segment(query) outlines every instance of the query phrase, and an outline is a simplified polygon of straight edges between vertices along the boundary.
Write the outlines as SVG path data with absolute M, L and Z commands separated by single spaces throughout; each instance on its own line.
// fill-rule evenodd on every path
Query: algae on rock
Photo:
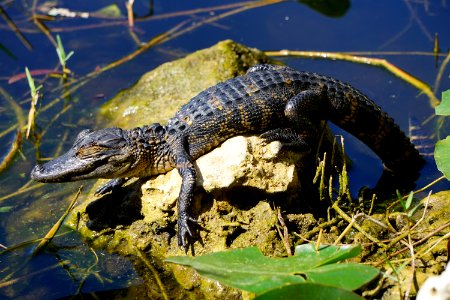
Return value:
M 222 81 L 244 74 L 249 67 L 257 64 L 277 62 L 264 55 L 261 51 L 249 48 L 229 40 L 225 40 L 208 49 L 197 51 L 184 58 L 171 62 L 166 63 L 143 75 L 135 85 L 118 93 L 115 97 L 103 105 L 100 109 L 99 114 L 101 122 L 106 121 L 109 126 L 131 128 L 157 122 L 164 124 L 177 112 L 180 107 L 201 91 Z

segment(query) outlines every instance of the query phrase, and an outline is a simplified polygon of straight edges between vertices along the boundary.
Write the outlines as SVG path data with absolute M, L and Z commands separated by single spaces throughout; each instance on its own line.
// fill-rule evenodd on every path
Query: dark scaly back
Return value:
M 190 144 L 199 144 L 193 147 L 200 149 L 193 152 L 200 154 L 205 153 L 231 136 L 243 133 L 260 132 L 279 127 L 288 126 L 283 115 L 286 103 L 294 96 L 303 90 L 323 90 L 328 101 L 317 103 L 317 107 L 311 107 L 311 110 L 319 110 L 322 118 L 330 121 L 358 138 L 373 150 L 383 161 L 386 167 L 396 172 L 403 171 L 418 171 L 423 164 L 423 160 L 414 146 L 395 122 L 381 108 L 359 91 L 347 84 L 329 77 L 307 72 L 300 72 L 288 67 L 274 66 L 260 66 L 254 71 L 218 84 L 203 91 L 189 101 L 169 122 L 167 127 L 169 134 L 178 134 L 186 130 L 190 132 Z M 203 138 L 208 139 L 200 143 Z
M 186 137 L 190 155 L 195 158 L 209 151 L 230 137 L 241 134 L 260 133 L 275 128 L 286 126 L 287 120 L 284 116 L 284 108 L 288 100 L 295 95 L 297 91 L 293 89 L 287 89 L 285 80 L 277 73 L 256 72 L 233 78 L 206 89 L 193 98 L 179 110 L 173 118 L 169 120 L 167 127 L 168 135 L 175 137 L 181 136 Z

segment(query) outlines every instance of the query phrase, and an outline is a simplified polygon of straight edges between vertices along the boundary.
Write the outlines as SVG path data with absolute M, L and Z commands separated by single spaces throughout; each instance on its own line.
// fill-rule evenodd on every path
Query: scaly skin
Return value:
M 387 168 L 395 173 L 406 174 L 417 174 L 423 164 L 422 158 L 406 136 L 386 113 L 359 91 L 347 84 L 331 78 L 312 73 L 300 72 L 287 67 L 265 65 L 252 67 L 246 74 L 208 88 L 193 98 L 164 126 L 158 124 L 127 130 L 116 128 L 108 128 L 95 131 L 81 131 L 73 146 L 66 154 L 42 165 L 37 165 L 30 174 L 33 179 L 42 182 L 62 182 L 93 178 L 113 178 L 106 185 L 98 190 L 97 194 L 103 194 L 124 183 L 127 177 L 145 177 L 165 173 L 176 167 L 183 179 L 178 201 L 178 243 L 186 248 L 188 236 L 193 236 L 188 222 L 196 222 L 188 213 L 196 181 L 195 159 L 210 151 L 230 137 L 242 134 L 259 133 L 268 141 L 278 140 L 307 151 L 311 142 L 317 136 L 321 120 L 329 120 L 358 138 L 370 147 L 382 160 Z

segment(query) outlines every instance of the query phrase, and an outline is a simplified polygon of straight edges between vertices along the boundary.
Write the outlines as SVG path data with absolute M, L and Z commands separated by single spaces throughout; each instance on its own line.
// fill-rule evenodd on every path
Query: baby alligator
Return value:
M 398 173 L 418 173 L 423 163 L 422 158 L 409 140 L 394 121 L 373 102 L 360 92 L 346 83 L 313 73 L 301 72 L 288 67 L 269 65 L 258 65 L 249 69 L 246 74 L 220 83 L 201 92 L 181 108 L 165 127 L 157 123 L 129 130 L 117 128 L 108 128 L 95 131 L 85 130 L 79 133 L 72 148 L 65 154 L 33 169 L 31 173 L 32 179 L 42 182 L 63 182 L 96 178 L 112 178 L 109 182 L 97 190 L 97 194 L 104 194 L 121 185 L 130 177 L 146 177 L 164 173 L 176 167 L 183 180 L 178 200 L 178 244 L 186 248 L 188 235 L 192 236 L 189 222 L 197 222 L 189 214 L 189 208 L 193 195 L 197 175 L 194 160 L 210 151 L 229 138 L 241 134 L 260 133 L 266 141 L 278 140 L 302 150 L 308 150 L 312 140 L 317 137 L 321 121 L 328 120 L 354 135 L 371 148 L 382 160 L 386 168 Z

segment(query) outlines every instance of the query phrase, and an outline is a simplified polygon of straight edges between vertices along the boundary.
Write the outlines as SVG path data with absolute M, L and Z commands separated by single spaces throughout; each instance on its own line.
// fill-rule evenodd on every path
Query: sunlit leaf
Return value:
M 413 195 L 414 195 L 413 191 L 411 191 L 410 194 L 409 194 L 405 204 L 407 211 L 411 206 L 411 204 L 413 199 Z
M 25 68 L 25 72 L 28 82 L 32 96 L 36 93 L 36 89 L 35 87 L 34 80 L 31 75 L 29 70 L 26 66 Z
M 360 245 L 344 245 L 339 247 L 335 246 L 327 245 L 320 245 L 318 251 L 316 249 L 313 243 L 298 245 L 295 248 L 295 255 L 300 256 L 303 260 L 305 265 L 318 266 L 337 262 L 343 260 L 355 257 L 360 253 L 362 249 Z
M 257 296 L 254 300 L 262 300 L 285 299 L 324 299 L 331 300 L 338 299 L 355 300 L 359 300 L 364 299 L 353 292 L 347 290 L 331 286 L 321 284 L 306 282 L 303 283 L 288 285 L 273 289 L 263 293 Z
M 347 247 L 325 246 L 316 251 L 313 245 L 297 246 L 296 255 L 284 258 L 272 258 L 262 255 L 258 248 L 247 248 L 213 253 L 197 257 L 191 257 L 185 256 L 168 258 L 166 261 L 193 267 L 200 275 L 219 281 L 224 284 L 237 288 L 259 294 L 282 286 L 307 282 L 315 282 L 346 289 L 357 289 L 377 276 L 380 271 L 370 266 L 354 264 L 336 264 L 337 261 L 356 256 L 360 251 L 360 247 Z
M 4 207 L 0 207 L 0 213 L 5 213 L 9 212 L 13 210 L 14 206 L 2 206 Z
M 450 115 L 450 90 L 449 90 L 442 92 L 442 100 L 440 104 L 435 108 L 435 113 L 438 115 Z
M 435 146 L 435 150 L 434 155 L 437 167 L 444 175 L 449 181 L 450 179 L 450 136 L 449 136 L 443 140 L 438 141 Z

